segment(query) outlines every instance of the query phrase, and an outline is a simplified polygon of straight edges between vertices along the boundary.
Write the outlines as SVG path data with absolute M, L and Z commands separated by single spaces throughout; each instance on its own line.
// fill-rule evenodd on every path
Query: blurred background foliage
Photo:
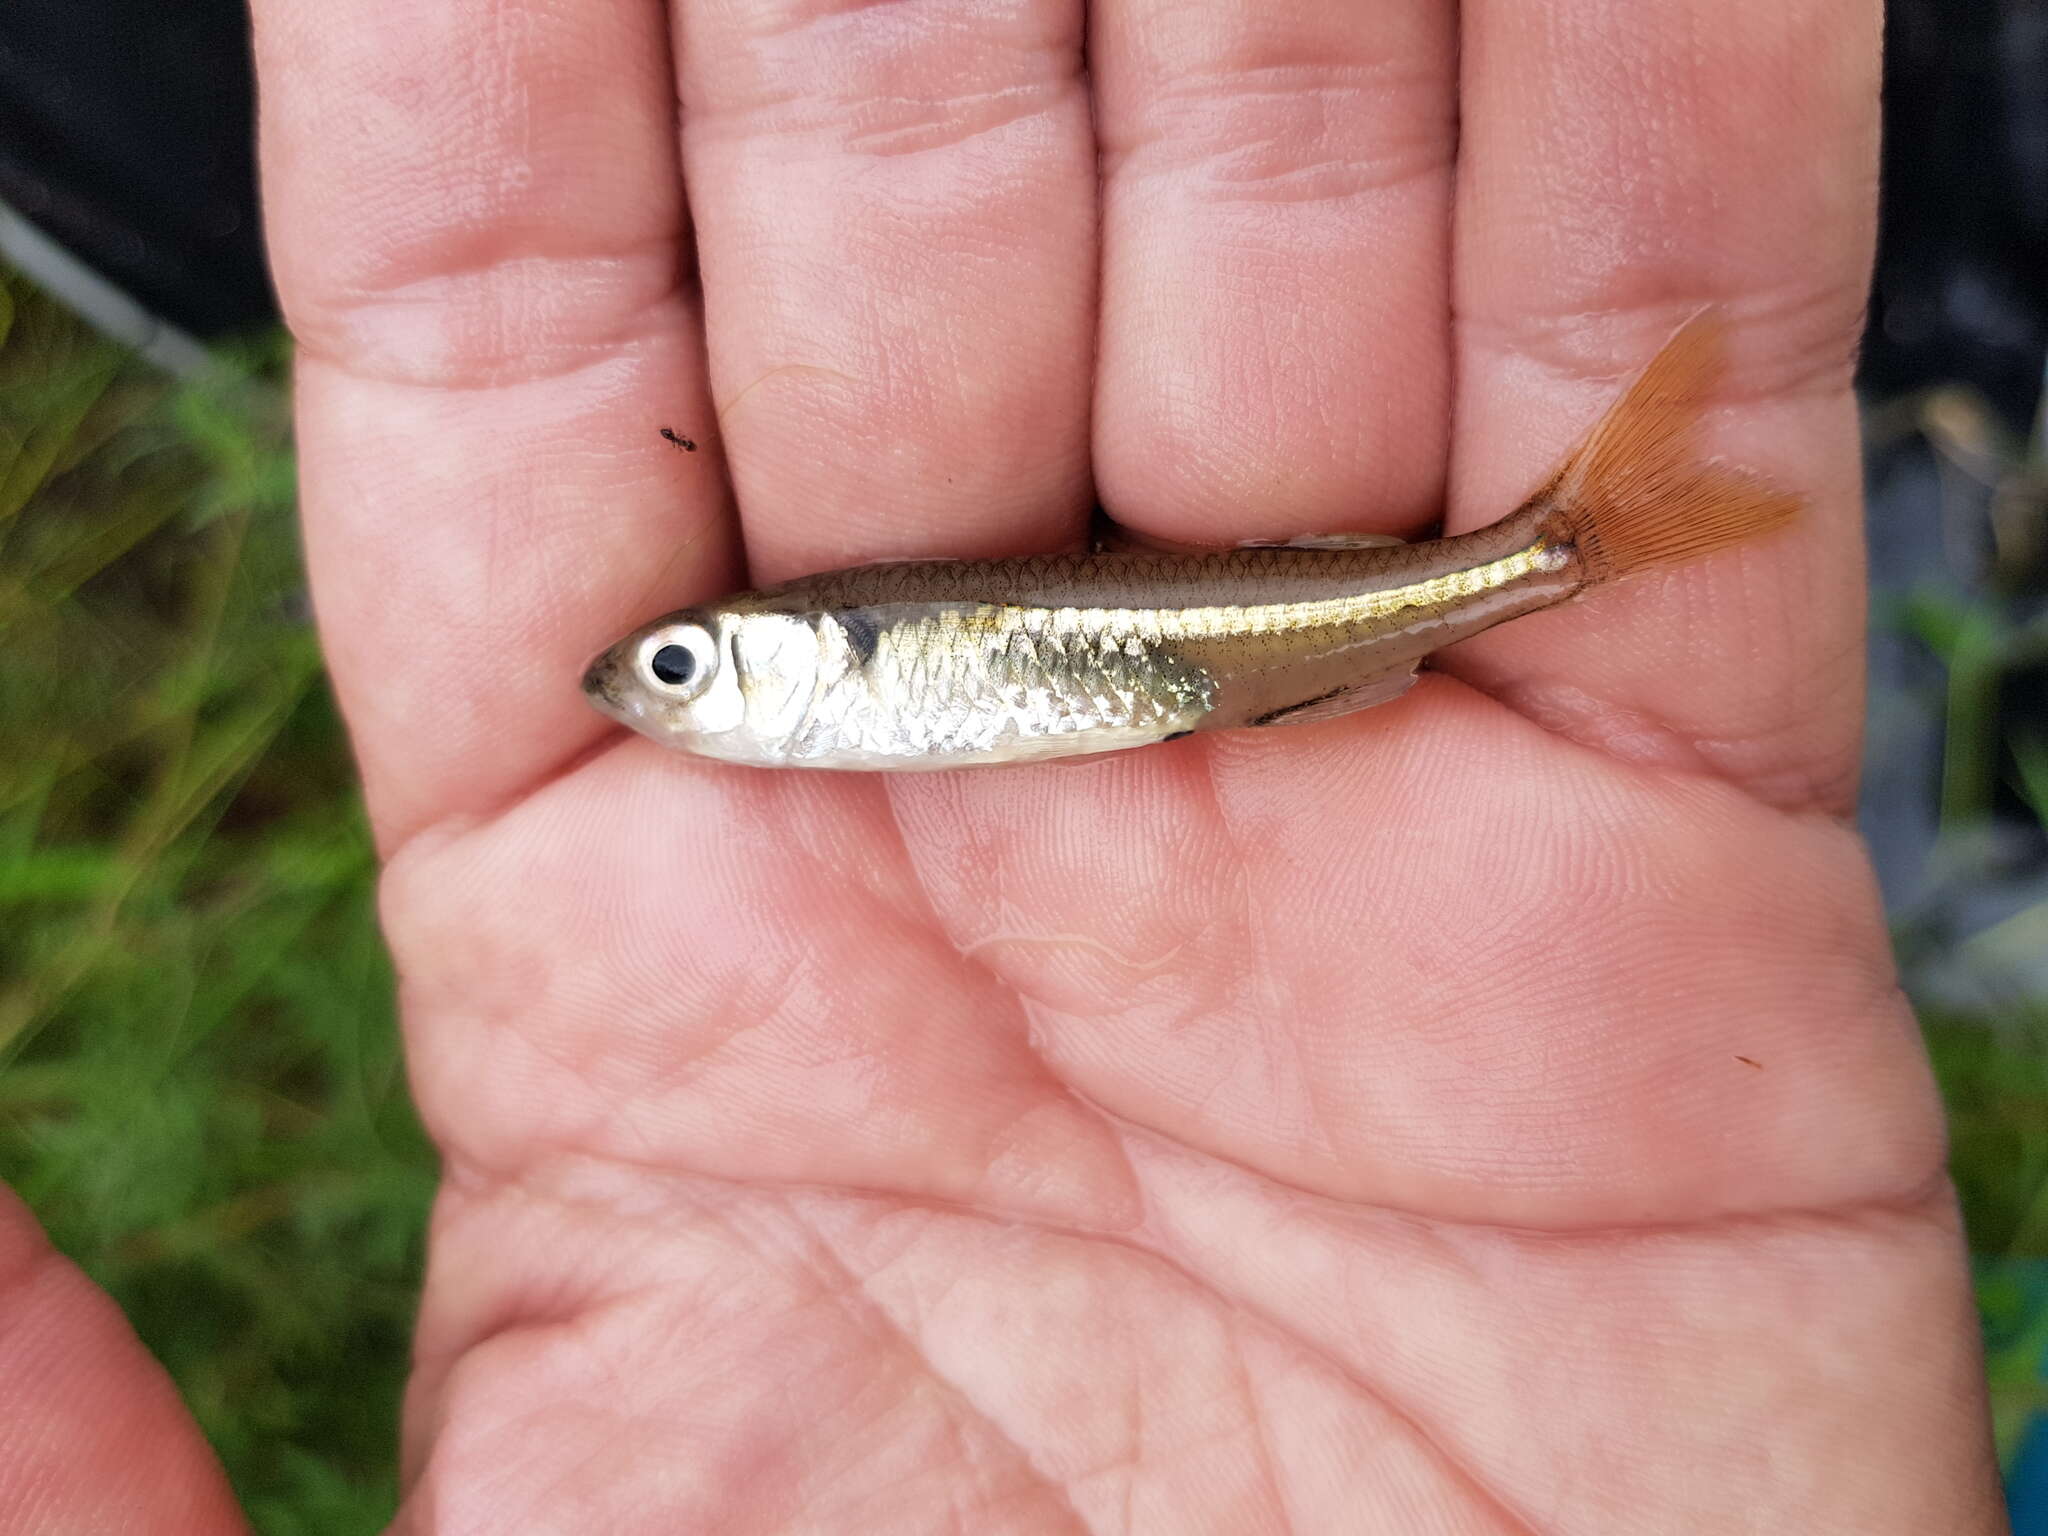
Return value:
M 60 1246 L 114 1294 L 196 1411 L 263 1532 L 377 1531 L 395 1506 L 395 1426 L 434 1163 L 404 1096 L 386 961 L 374 923 L 372 855 L 342 731 L 323 684 L 299 569 L 280 347 L 223 357 L 216 372 L 176 385 L 99 338 L 16 275 L 0 275 L 0 946 L 0 1175 L 25 1197 Z
M 22 1192 L 59 1246 L 113 1293 L 196 1411 L 260 1532 L 380 1531 L 395 1504 L 396 1422 L 435 1166 L 405 1097 L 387 962 L 374 925 L 374 863 L 342 731 L 325 688 L 299 567 L 282 341 L 221 345 L 220 336 L 272 336 L 247 145 L 248 90 L 239 0 L 189 0 L 176 27 L 157 27 L 153 0 L 14 0 L 0 11 L 0 213 L 21 212 L 154 315 L 215 341 L 208 367 L 174 380 L 98 335 L 10 269 L 0 275 L 0 1176 Z M 2048 5 L 2039 0 L 1891 0 L 1883 234 L 1865 364 L 1873 599 L 1871 723 L 1862 806 L 1902 964 L 1951 1113 L 1952 1163 L 1974 1250 L 1998 1434 L 2020 1532 L 2048 1531 L 2048 538 L 2048 440 L 2040 394 L 2048 328 Z

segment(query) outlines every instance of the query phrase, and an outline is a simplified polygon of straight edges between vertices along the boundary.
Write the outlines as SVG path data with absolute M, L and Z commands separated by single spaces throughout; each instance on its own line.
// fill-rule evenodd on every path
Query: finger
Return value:
M 1762 546 L 1604 593 L 1569 612 L 1532 618 L 1460 650 L 1451 666 L 1548 725 L 1639 760 L 1728 775 L 1777 803 L 1847 805 L 1860 709 L 1859 466 L 1850 375 L 1873 239 L 1880 15 L 1874 0 L 1809 0 L 1730 7 L 1705 0 L 1569 0 L 1541 7 L 1475 0 L 1464 8 L 1464 105 L 1456 252 L 1459 378 L 1451 521 L 1459 529 L 1497 519 L 1527 492 L 1686 315 L 1706 303 L 1724 306 L 1733 329 L 1734 370 L 1715 446 L 1811 498 L 1801 527 Z
M 582 750 L 607 729 L 581 699 L 575 682 L 588 655 L 667 601 L 725 578 L 730 560 L 694 302 L 677 269 L 681 209 L 672 131 L 673 101 L 659 0 L 567 8 L 540 0 L 257 0 L 266 198 L 277 286 L 300 345 L 300 444 L 308 552 L 329 660 L 358 745 L 373 810 L 387 844 L 439 817 L 487 810 Z M 657 436 L 666 424 L 703 446 L 686 454 Z
M 29 1213 L 12 1194 L 0 1188 L 0 1423 L 9 1426 L 0 1451 L 0 1528 L 9 1531 L 114 1531 L 195 1536 L 245 1530 L 220 1469 L 162 1369 L 143 1348 L 108 1297 L 52 1252 Z
M 1104 282 L 1095 445 L 1102 500 L 1120 520 L 1165 536 L 1212 542 L 1358 529 L 1405 529 L 1438 516 L 1447 441 L 1448 365 L 1447 265 L 1456 64 L 1454 8 L 1434 0 L 1394 0 L 1369 7 L 1247 0 L 1108 0 L 1096 10 L 1092 42 L 1104 153 Z
M 920 6 L 850 6 L 823 0 L 677 0 L 684 143 L 705 282 L 711 372 L 756 577 L 772 578 L 880 555 L 978 555 L 1045 546 L 1077 537 L 1089 503 L 1086 421 L 1094 281 L 1094 153 L 1080 63 L 1080 15 L 1073 0 L 940 0 Z

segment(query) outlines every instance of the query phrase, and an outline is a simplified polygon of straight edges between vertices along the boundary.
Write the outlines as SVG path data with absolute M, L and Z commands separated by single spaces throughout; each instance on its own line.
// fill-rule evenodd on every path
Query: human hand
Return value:
M 301 468 L 318 606 L 384 848 L 417 1098 L 446 1160 L 409 1409 L 407 1531 L 1993 1531 L 2000 1523 L 1940 1116 L 1849 825 L 1861 699 L 1858 452 L 1849 376 L 1871 243 L 1879 15 L 1863 0 L 1741 4 L 1120 0 L 1083 16 L 1063 0 L 682 1 L 671 25 L 652 4 L 258 0 L 268 191 L 278 281 L 300 342 Z M 1681 319 L 1709 301 L 1730 314 L 1736 375 L 1716 430 L 1730 454 L 1813 498 L 1794 534 L 1525 620 L 1459 649 L 1402 702 L 1328 725 L 1205 738 L 1092 763 L 898 780 L 733 771 L 625 738 L 579 699 L 582 662 L 633 622 L 734 586 L 883 555 L 985 555 L 1074 542 L 1096 495 L 1127 525 L 1183 541 L 1480 524 L 1508 510 Z

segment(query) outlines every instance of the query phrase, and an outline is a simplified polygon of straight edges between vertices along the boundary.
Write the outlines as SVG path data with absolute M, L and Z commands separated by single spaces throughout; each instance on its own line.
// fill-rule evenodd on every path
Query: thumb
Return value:
M 109 1531 L 207 1536 L 246 1530 L 221 1469 L 162 1367 L 147 1353 L 109 1297 L 53 1250 L 25 1205 L 0 1186 L 0 1427 L 0 1531 Z

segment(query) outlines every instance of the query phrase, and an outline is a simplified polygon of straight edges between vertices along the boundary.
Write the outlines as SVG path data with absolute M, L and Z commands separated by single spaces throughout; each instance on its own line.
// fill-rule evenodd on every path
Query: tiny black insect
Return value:
M 664 426 L 659 429 L 661 435 L 665 440 L 687 452 L 696 452 L 697 445 L 693 440 L 682 436 L 669 427 Z

